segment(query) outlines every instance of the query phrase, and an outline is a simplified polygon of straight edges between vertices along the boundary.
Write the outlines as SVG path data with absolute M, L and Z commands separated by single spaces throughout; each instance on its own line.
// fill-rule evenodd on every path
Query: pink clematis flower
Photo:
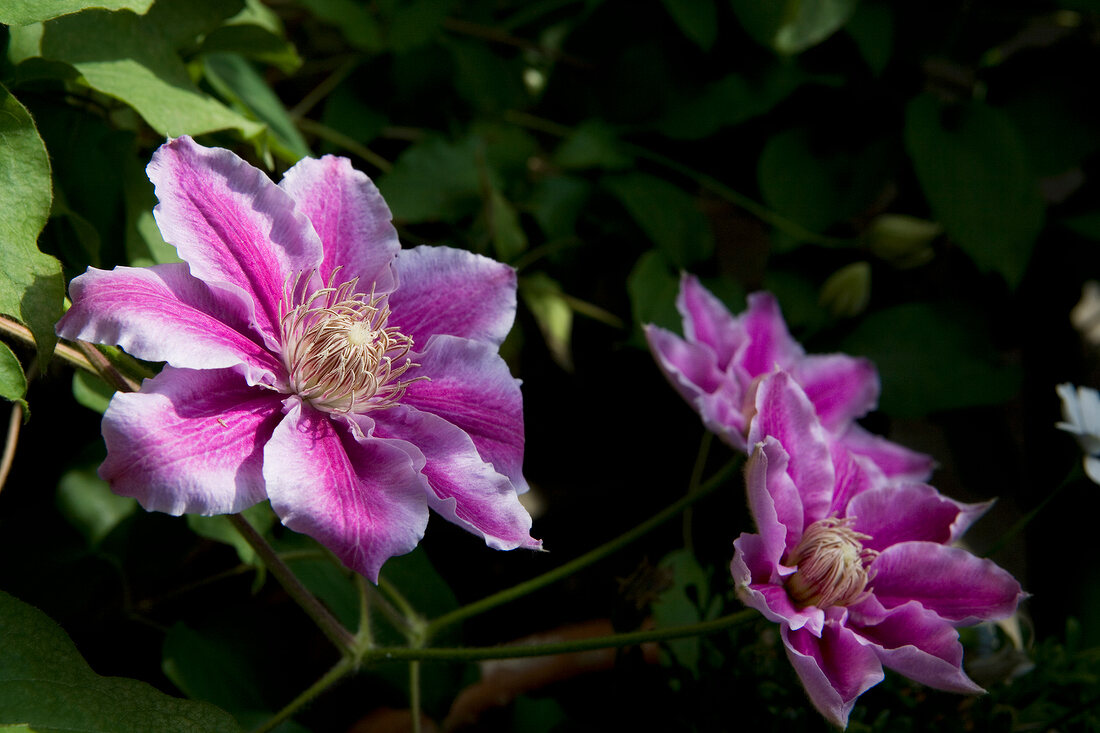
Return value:
M 465 251 L 440 246 L 401 250 L 388 208 L 371 181 L 342 158 L 302 159 L 278 185 L 228 150 L 203 147 L 184 136 L 162 145 L 147 168 L 160 202 L 153 212 L 162 234 L 186 263 L 141 268 L 89 269 L 69 286 L 73 305 L 56 328 L 61 337 L 118 345 L 136 357 L 168 364 L 136 393 L 116 394 L 102 420 L 108 455 L 99 472 L 118 494 L 136 497 L 145 508 L 177 515 L 235 513 L 266 498 L 286 526 L 317 538 L 352 568 L 375 581 L 385 559 L 411 551 L 423 536 L 430 508 L 499 549 L 542 546 L 530 536 L 531 519 L 516 495 L 527 489 L 522 475 L 523 427 L 520 387 L 497 352 L 514 319 L 517 280 L 512 268 Z
M 828 440 L 810 399 L 791 376 L 780 371 L 762 380 L 756 395 L 757 416 L 747 437 L 754 447 L 746 468 L 746 487 L 758 534 L 743 533 L 736 541 L 731 571 L 742 601 L 779 625 L 787 654 L 815 707 L 832 723 L 844 727 L 857 697 L 883 679 L 884 665 L 932 688 L 965 693 L 982 692 L 962 670 L 963 652 L 955 626 L 1011 616 L 1024 595 L 1017 580 L 995 564 L 952 545 L 990 504 L 966 505 L 947 499 L 927 484 L 887 479 L 874 463 Z
M 676 304 L 683 318 L 685 338 L 649 323 L 644 331 L 656 361 L 674 388 L 698 411 L 706 427 L 736 449 L 747 452 L 750 444 L 746 437 L 753 414 L 753 393 L 760 378 L 778 369 L 786 370 L 805 390 L 829 434 L 855 454 L 870 457 L 889 476 L 926 480 L 935 465 L 929 456 L 915 452 L 868 432 L 854 421 L 876 407 L 880 388 L 877 371 L 871 361 L 842 354 L 808 355 L 788 331 L 774 296 L 763 291 L 748 296 L 749 309 L 736 317 L 692 275 L 684 274 Z

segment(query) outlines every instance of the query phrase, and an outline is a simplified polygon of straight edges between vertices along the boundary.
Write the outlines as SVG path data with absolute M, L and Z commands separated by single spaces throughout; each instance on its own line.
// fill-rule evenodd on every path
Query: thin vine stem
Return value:
M 74 366 L 96 374 L 98 372 L 83 353 L 63 342 L 59 342 L 55 347 L 54 354 L 59 358 Z M 22 324 L 0 315 L 0 332 L 15 338 L 29 346 L 38 347 L 30 329 Z
M 727 481 L 741 465 L 742 459 L 738 457 L 731 460 L 696 491 L 688 494 L 651 517 L 619 536 L 576 558 L 540 575 L 443 615 L 429 622 L 426 628 L 426 638 L 430 639 L 443 629 L 500 605 L 510 602 L 563 579 L 626 546 L 677 515 Z
M 258 727 L 253 729 L 252 733 L 268 733 L 274 729 L 354 669 L 357 663 L 351 656 L 345 656 L 340 659 L 329 671 L 287 705 Z
M 357 652 L 357 640 L 301 582 L 267 542 L 241 514 L 229 514 L 228 518 L 238 532 L 260 557 L 265 565 L 296 603 L 301 607 L 320 629 L 345 655 L 355 657 Z
M 600 649 L 633 646 L 649 642 L 658 642 L 713 634 L 736 626 L 757 616 L 758 612 L 753 609 L 745 609 L 719 618 L 699 623 L 616 634 L 585 639 L 549 643 L 447 648 L 441 647 L 416 648 L 412 647 L 378 647 L 366 653 L 363 660 L 366 664 L 373 661 L 452 661 L 467 662 L 497 659 L 543 656 Z
M 0 491 L 2 491 L 10 472 L 14 459 L 24 415 L 24 410 L 20 402 L 12 402 L 7 434 L 4 445 L 2 457 L 0 457 Z

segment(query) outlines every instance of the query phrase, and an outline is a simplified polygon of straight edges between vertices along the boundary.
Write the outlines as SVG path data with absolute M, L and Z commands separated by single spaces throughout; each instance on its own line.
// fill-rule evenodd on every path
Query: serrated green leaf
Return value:
M 1000 404 L 1012 398 L 1019 388 L 1021 373 L 1017 365 L 1003 363 L 988 340 L 988 327 L 964 306 L 934 305 L 923 303 L 909 303 L 866 315 L 843 342 L 841 348 L 844 352 L 869 357 L 878 367 L 882 385 L 880 407 L 886 413 L 900 417 L 922 416 L 935 411 L 979 405 Z
M 573 321 L 573 309 L 564 297 L 560 284 L 544 273 L 539 272 L 522 278 L 519 284 L 519 294 L 536 319 L 552 357 L 563 369 L 572 370 L 571 338 Z
M 0 312 L 18 318 L 30 328 L 37 344 L 37 364 L 43 370 L 52 354 L 56 339 L 53 326 L 62 314 L 64 283 L 59 261 L 38 251 L 36 241 L 49 215 L 52 200 L 50 165 L 45 147 L 27 110 L 0 84 L 0 187 L 0 288 Z
M 214 89 L 223 97 L 243 107 L 269 127 L 274 138 L 275 150 L 281 158 L 291 163 L 312 155 L 310 148 L 294 124 L 282 103 L 263 78 L 247 60 L 238 54 L 218 53 L 205 56 L 203 62 L 206 78 Z
M 453 143 L 440 138 L 430 138 L 416 143 L 402 153 L 395 162 L 393 169 L 378 181 L 378 185 L 395 218 L 412 223 L 435 220 L 452 220 L 475 211 L 480 203 L 482 185 L 479 174 L 478 145 L 476 138 L 469 137 Z
M 57 491 L 57 503 L 61 512 L 87 539 L 90 546 L 98 545 L 115 527 L 140 507 L 135 499 L 114 494 L 104 480 L 98 477 L 94 465 L 68 470 L 60 479 Z
M 0 24 L 19 26 L 45 21 L 60 16 L 79 12 L 88 9 L 101 9 L 111 11 L 126 9 L 141 15 L 147 12 L 155 0 L 50 0 L 46 3 L 41 0 L 0 0 Z
M 713 0 L 662 0 L 664 7 L 685 35 L 704 50 L 709 50 L 713 45 L 717 37 L 717 10 Z
M 185 66 L 174 50 L 173 39 L 161 31 L 162 19 L 153 15 L 139 16 L 127 11 L 114 12 L 87 11 L 77 15 L 67 16 L 46 22 L 41 43 L 41 54 L 44 58 L 65 62 L 77 70 L 86 85 L 131 106 L 152 127 L 162 135 L 175 136 L 186 134 L 196 135 L 219 130 L 235 129 L 245 138 L 251 138 L 262 132 L 263 126 L 241 116 L 202 92 L 193 84 Z M 178 29 L 178 42 L 184 42 L 189 36 Z
M 679 188 L 659 178 L 640 173 L 604 177 L 602 183 L 625 207 L 640 228 L 671 262 L 684 269 L 710 257 L 713 249 L 713 234 L 708 221 L 692 197 Z
M 1044 206 L 1035 180 L 1030 172 L 1026 150 L 1020 136 L 1005 114 L 991 107 L 975 102 L 944 108 L 933 96 L 923 95 L 911 101 L 906 109 L 905 142 L 923 190 L 935 217 L 946 231 L 982 270 L 999 272 L 1013 288 L 1022 278 L 1044 218 Z
M 27 381 L 21 364 L 16 356 L 6 344 L 0 342 L 0 397 L 9 401 L 21 400 L 26 396 Z
M 5 593 L 0 592 L 0 713 L 0 724 L 20 723 L 58 733 L 231 733 L 239 733 L 239 727 L 230 715 L 209 704 L 173 698 L 140 681 L 117 677 L 101 677 L 92 671 L 63 630 L 43 613 Z

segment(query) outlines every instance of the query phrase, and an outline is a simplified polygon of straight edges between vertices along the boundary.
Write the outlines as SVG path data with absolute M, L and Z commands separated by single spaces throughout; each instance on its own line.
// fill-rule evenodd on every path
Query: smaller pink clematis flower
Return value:
M 927 484 L 887 479 L 874 462 L 828 440 L 809 397 L 790 375 L 779 371 L 762 380 L 756 393 L 756 414 L 748 438 L 754 447 L 746 468 L 746 485 L 757 534 L 743 533 L 736 541 L 731 571 L 742 601 L 779 625 L 786 652 L 815 707 L 831 722 L 843 728 L 858 696 L 884 678 L 884 665 L 932 688 L 963 693 L 982 692 L 962 670 L 963 653 L 956 626 L 1009 617 L 1025 595 L 1014 577 L 993 563 L 952 545 L 990 504 L 965 505 L 944 497 Z
M 870 457 L 887 475 L 925 481 L 935 465 L 929 456 L 912 451 L 869 432 L 854 421 L 876 408 L 880 387 L 877 371 L 871 361 L 842 354 L 808 355 L 790 335 L 774 296 L 764 292 L 750 294 L 748 310 L 736 317 L 692 275 L 684 273 L 676 305 L 683 319 L 685 338 L 649 323 L 644 330 L 655 360 L 674 388 L 697 410 L 706 426 L 734 448 L 746 452 L 751 444 L 746 438 L 753 415 L 754 388 L 761 378 L 777 369 L 785 370 L 802 386 L 831 436 L 855 454 Z
M 145 508 L 177 515 L 235 513 L 266 498 L 286 526 L 316 538 L 353 569 L 375 581 L 385 559 L 411 551 L 423 536 L 430 508 L 499 549 L 542 546 L 530 536 L 531 519 L 517 497 L 527 487 L 522 475 L 523 438 L 522 397 L 497 349 L 512 325 L 517 300 L 514 269 L 465 251 L 440 246 L 401 250 L 388 208 L 372 182 L 343 158 L 302 159 L 278 185 L 228 150 L 206 148 L 182 136 L 161 146 L 147 168 L 160 202 L 153 212 L 162 234 L 186 263 L 104 271 L 91 268 L 70 284 L 73 305 L 56 327 L 61 337 L 120 346 L 136 357 L 168 364 L 138 392 L 114 395 L 101 426 L 109 454 L 98 472 L 118 494 L 136 497 Z

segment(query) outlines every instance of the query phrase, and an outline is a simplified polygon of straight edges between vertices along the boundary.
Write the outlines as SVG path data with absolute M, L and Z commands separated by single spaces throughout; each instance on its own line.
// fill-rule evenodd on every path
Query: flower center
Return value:
M 306 296 L 305 291 L 313 272 L 300 273 L 285 285 L 280 310 L 281 332 L 284 364 L 288 370 L 293 391 L 319 409 L 331 412 L 360 413 L 395 406 L 413 379 L 400 379 L 406 372 L 418 365 L 406 357 L 413 347 L 413 339 L 386 324 L 390 313 L 385 297 L 356 291 L 358 278 L 334 286 L 339 267 L 333 273 L 327 286 Z
M 800 542 L 789 555 L 784 564 L 797 566 L 797 571 L 786 579 L 785 584 L 788 594 L 801 607 L 812 605 L 821 608 L 849 605 L 863 599 L 870 577 L 867 569 L 878 553 L 862 546 L 861 541 L 871 539 L 869 535 L 854 531 L 850 526 L 852 518 L 841 519 L 833 517 L 816 521 L 807 528 Z

